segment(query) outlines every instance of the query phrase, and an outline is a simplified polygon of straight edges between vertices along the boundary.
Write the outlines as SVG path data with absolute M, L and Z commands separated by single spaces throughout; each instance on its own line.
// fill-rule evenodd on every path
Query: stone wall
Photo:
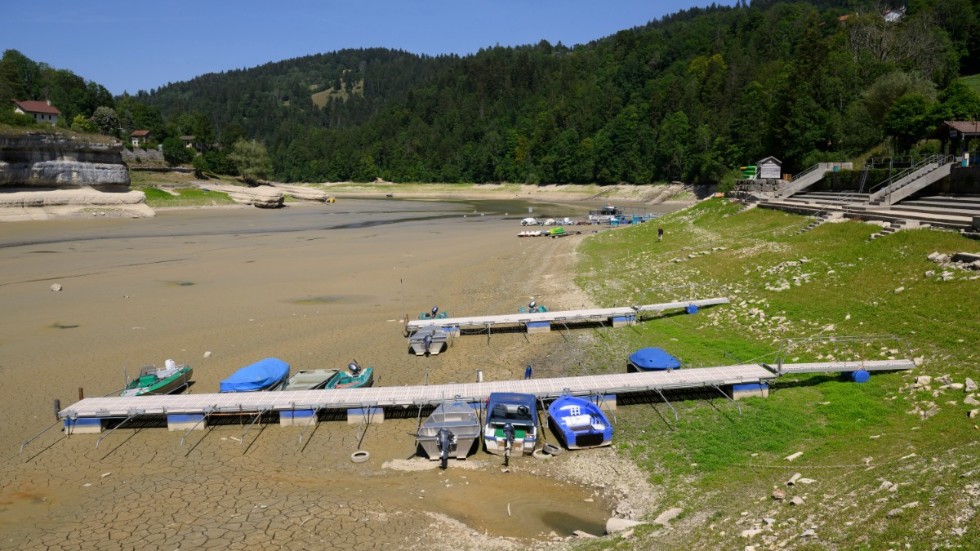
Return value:
M 63 134 L 48 132 L 32 132 L 13 135 L 0 135 L 0 191 L 15 189 L 21 190 L 38 189 L 68 189 L 91 188 L 102 191 L 128 191 L 130 183 L 128 169 L 123 163 L 121 154 L 122 148 L 120 143 L 81 139 Z

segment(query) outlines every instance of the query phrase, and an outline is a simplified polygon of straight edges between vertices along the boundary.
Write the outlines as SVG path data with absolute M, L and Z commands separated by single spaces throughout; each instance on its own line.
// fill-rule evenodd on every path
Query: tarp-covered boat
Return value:
M 481 426 L 476 410 L 468 403 L 458 400 L 441 403 L 423 423 L 417 432 L 417 441 L 430 460 L 442 460 L 441 468 L 445 469 L 450 456 L 460 459 L 465 459 L 472 449 L 475 442 L 480 436 Z
M 590 400 L 572 396 L 560 396 L 548 408 L 549 421 L 556 435 L 562 442 L 565 447 L 571 450 L 598 447 L 610 445 L 613 437 L 613 428 L 608 419 L 598 406 Z
M 487 405 L 486 421 L 483 434 L 484 446 L 489 454 L 503 455 L 507 458 L 512 454 L 521 455 L 529 455 L 533 452 L 537 442 L 538 415 L 536 397 L 531 394 L 496 392 L 490 394 Z
M 629 356 L 627 368 L 628 372 L 678 369 L 682 367 L 682 363 L 676 358 L 660 348 L 644 348 L 636 351 Z
M 290 367 L 288 363 L 277 358 L 267 358 L 248 366 L 243 367 L 226 379 L 220 382 L 219 391 L 223 393 L 232 392 L 249 392 L 271 390 L 277 390 L 285 383 L 289 375 Z
M 171 359 L 167 359 L 164 368 L 159 369 L 154 366 L 147 366 L 142 368 L 138 377 L 130 381 L 120 395 L 125 397 L 151 395 L 169 394 L 182 389 L 189 384 L 193 371 L 190 366 L 177 364 Z

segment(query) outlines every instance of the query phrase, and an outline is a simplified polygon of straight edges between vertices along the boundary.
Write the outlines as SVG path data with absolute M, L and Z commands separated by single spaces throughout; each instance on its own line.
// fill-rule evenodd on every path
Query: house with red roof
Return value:
M 131 132 L 131 143 L 134 148 L 143 148 L 146 143 L 151 137 L 151 131 L 147 130 L 135 130 Z
M 36 122 L 44 122 L 52 125 L 56 125 L 61 113 L 58 109 L 51 104 L 50 100 L 45 101 L 31 100 L 14 100 L 15 112 L 21 114 L 25 114 L 33 117 Z

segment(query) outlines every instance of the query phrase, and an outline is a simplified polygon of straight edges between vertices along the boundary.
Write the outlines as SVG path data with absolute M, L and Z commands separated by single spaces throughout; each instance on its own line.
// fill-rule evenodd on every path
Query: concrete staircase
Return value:
M 825 211 L 817 214 L 814 220 L 813 220 L 806 226 L 794 233 L 794 235 L 798 235 L 806 233 L 833 219 L 839 219 L 843 217 L 843 213 L 837 211 L 831 212 Z
M 870 236 L 869 240 L 873 240 L 893 234 L 905 229 L 912 229 L 920 227 L 920 223 L 917 221 L 906 220 L 898 220 L 891 222 L 880 231 Z
M 795 176 L 793 180 L 780 189 L 777 195 L 776 199 L 783 199 L 794 195 L 800 192 L 818 182 L 824 177 L 826 173 L 833 170 L 835 166 L 840 166 L 840 163 L 819 163 L 800 173 Z
M 879 184 L 871 190 L 870 199 L 870 204 L 875 206 L 886 205 L 893 205 L 949 175 L 956 161 L 952 156 L 934 156 L 888 180 Z

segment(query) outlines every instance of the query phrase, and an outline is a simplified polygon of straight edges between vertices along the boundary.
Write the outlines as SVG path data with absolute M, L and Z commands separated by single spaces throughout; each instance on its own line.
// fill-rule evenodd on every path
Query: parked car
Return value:
M 529 218 L 524 218 L 521 222 L 522 227 L 523 226 L 529 226 L 540 225 L 540 223 L 537 219 L 532 217 L 527 217 Z
M 552 218 L 549 218 L 545 220 L 543 224 L 546 226 L 552 226 L 557 224 L 556 220 Z

